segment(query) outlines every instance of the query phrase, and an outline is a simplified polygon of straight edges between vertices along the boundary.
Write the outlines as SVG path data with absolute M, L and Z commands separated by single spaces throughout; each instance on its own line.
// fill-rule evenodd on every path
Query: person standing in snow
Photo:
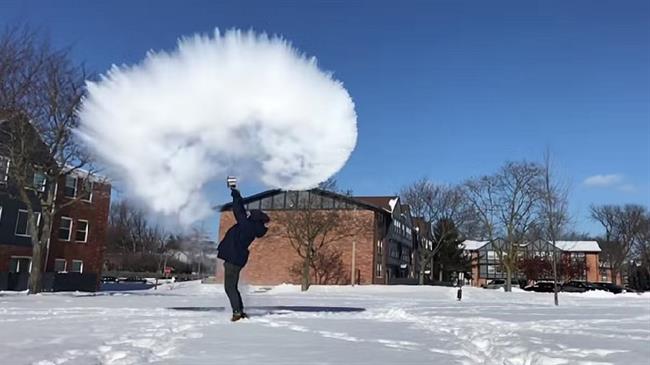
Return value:
M 226 233 L 223 239 L 218 246 L 218 257 L 224 260 L 224 287 L 232 308 L 233 315 L 231 320 L 236 321 L 247 317 L 243 305 L 238 286 L 240 272 L 246 264 L 248 260 L 249 252 L 248 248 L 256 238 L 264 237 L 268 229 L 265 225 L 270 222 L 269 216 L 260 210 L 252 210 L 247 214 L 240 191 L 233 185 L 231 188 L 231 195 L 233 199 L 232 207 L 236 222 Z

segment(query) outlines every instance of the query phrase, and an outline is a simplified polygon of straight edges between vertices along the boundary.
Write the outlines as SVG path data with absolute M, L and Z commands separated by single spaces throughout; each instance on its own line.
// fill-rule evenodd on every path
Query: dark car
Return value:
M 550 293 L 554 292 L 554 288 L 555 286 L 553 282 L 539 282 L 529 286 L 524 287 L 524 291 L 541 292 Z
M 597 290 L 595 289 L 597 288 L 590 283 L 583 281 L 570 281 L 568 282 L 563 284 L 562 287 L 561 291 L 565 292 L 569 292 L 582 293 L 593 290 Z
M 117 277 L 109 276 L 103 276 L 101 281 L 104 282 L 117 282 L 118 280 L 118 278 Z
M 500 289 L 505 288 L 506 284 L 506 280 L 502 279 L 495 279 L 482 286 L 485 289 Z M 516 279 L 512 279 L 511 282 L 511 287 L 521 287 L 521 283 L 520 281 Z
M 622 293 L 623 292 L 623 288 L 622 287 L 612 283 L 600 282 L 596 282 L 598 283 L 593 283 L 597 290 L 603 290 L 616 294 Z

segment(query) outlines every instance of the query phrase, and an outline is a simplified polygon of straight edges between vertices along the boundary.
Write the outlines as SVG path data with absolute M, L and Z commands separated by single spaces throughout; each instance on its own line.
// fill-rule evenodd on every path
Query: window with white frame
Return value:
M 0 156 L 0 183 L 3 183 L 7 182 L 9 174 L 10 159 L 4 156 Z
M 9 261 L 9 273 L 26 273 L 31 271 L 31 257 L 12 256 Z
M 487 254 L 487 259 L 490 260 L 496 260 L 497 256 L 496 258 L 496 252 L 494 251 L 488 251 Z
M 78 180 L 76 177 L 68 175 L 65 180 L 64 196 L 70 198 L 75 198 L 77 195 L 77 186 Z
M 80 242 L 86 242 L 88 237 L 88 232 L 89 228 L 88 225 L 88 221 L 84 220 L 78 220 L 76 225 L 75 236 L 75 241 Z
M 15 231 L 15 235 L 20 236 L 30 237 L 30 221 L 28 218 L 28 211 L 20 209 L 18 212 Z M 40 225 L 40 212 L 35 212 L 36 218 L 36 222 L 37 226 Z
M 70 241 L 71 237 L 72 229 L 72 224 L 73 220 L 71 218 L 67 217 L 61 217 L 59 229 L 59 239 L 65 241 Z
M 54 271 L 57 272 L 65 272 L 67 264 L 65 259 L 55 259 Z
M 82 273 L 83 271 L 83 261 L 81 260 L 72 260 L 72 263 L 71 268 L 69 271 L 69 272 L 78 273 Z
M 45 192 L 46 188 L 47 180 L 45 174 L 42 172 L 38 171 L 34 173 L 33 182 L 33 188 L 41 192 Z
M 83 184 L 83 190 L 81 193 L 81 199 L 88 202 L 92 201 L 93 189 L 94 186 L 92 182 L 87 179 L 86 179 Z

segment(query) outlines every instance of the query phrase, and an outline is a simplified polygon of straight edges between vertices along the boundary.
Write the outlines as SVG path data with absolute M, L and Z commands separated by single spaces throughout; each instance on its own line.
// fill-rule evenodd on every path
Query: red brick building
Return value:
M 576 269 L 571 278 L 561 278 L 561 280 L 575 280 L 593 282 L 612 282 L 616 284 L 621 284 L 620 274 L 617 280 L 612 280 L 611 271 L 600 260 L 600 247 L 597 241 L 557 241 L 555 251 L 557 249 L 560 265 L 570 265 Z M 491 241 L 476 241 L 468 240 L 463 243 L 464 248 L 468 254 L 472 258 L 471 285 L 476 286 L 482 286 L 495 279 L 504 279 L 506 274 L 500 263 L 498 255 L 498 247 L 506 244 L 501 240 Z M 548 258 L 554 250 L 550 242 L 540 240 L 523 244 L 519 247 L 518 252 L 521 257 L 537 257 Z M 527 279 L 518 273 L 514 273 L 513 279 Z
M 111 185 L 96 178 L 88 179 L 87 174 L 79 172 L 59 181 L 54 191 L 56 192 L 55 204 L 63 206 L 53 218 L 50 242 L 45 254 L 44 273 L 73 273 L 84 274 L 86 281 L 92 279 L 97 283 L 101 276 L 107 229 L 111 190 Z M 0 185 L 0 276 L 4 275 L 5 279 L 0 281 L 0 290 L 5 289 L 24 290 L 27 282 L 32 260 L 32 244 L 27 221 L 27 212 L 23 203 L 7 194 L 4 186 Z M 19 280 L 10 285 L 6 278 L 8 273 L 22 275 Z M 0 176 L 0 181 L 6 183 L 8 168 Z M 35 212 L 38 222 L 40 222 L 40 212 Z M 37 176 L 34 181 L 39 181 Z
M 301 264 L 302 260 L 286 235 L 282 222 L 286 222 L 286 215 L 290 215 L 308 206 L 315 211 L 336 211 L 342 226 L 355 232 L 344 239 L 332 243 L 327 247 L 340 255 L 340 268 L 324 283 L 349 284 L 353 281 L 360 284 L 385 284 L 400 279 L 414 279 L 415 250 L 414 231 L 411 216 L 399 203 L 399 197 L 352 197 L 317 189 L 306 191 L 292 191 L 270 190 L 244 199 L 247 209 L 263 209 L 270 217 L 269 232 L 262 238 L 256 240 L 251 246 L 249 261 L 242 273 L 242 282 L 251 284 L 268 285 L 287 283 L 300 284 L 300 275 L 293 268 Z M 235 223 L 230 204 L 226 204 L 222 209 L 219 234 L 221 239 L 229 228 Z M 222 281 L 223 267 L 217 266 L 217 280 Z

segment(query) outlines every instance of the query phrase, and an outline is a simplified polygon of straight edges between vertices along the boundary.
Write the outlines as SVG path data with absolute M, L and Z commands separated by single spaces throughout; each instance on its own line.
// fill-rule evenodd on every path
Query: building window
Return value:
M 94 184 L 90 181 L 86 180 L 83 185 L 83 190 L 81 193 L 81 200 L 88 201 L 86 202 L 91 202 L 92 200 L 93 190 Z
M 307 191 L 299 191 L 298 193 L 297 208 L 301 209 L 308 208 L 309 204 L 309 192 Z
M 322 208 L 325 209 L 333 209 L 334 207 L 334 202 L 333 198 L 329 197 L 323 197 L 322 200 Z
M 66 260 L 64 259 L 57 259 L 55 260 L 54 271 L 57 272 L 65 272 L 66 270 Z
M 31 258 L 27 257 L 11 257 L 9 265 L 9 273 L 27 273 L 31 271 Z
M 378 255 L 382 255 L 383 243 L 381 240 L 378 240 L 377 243 L 377 253 Z
M 28 218 L 28 210 L 19 210 L 18 213 L 15 232 L 15 235 L 19 236 L 30 237 L 30 233 L 31 227 L 29 226 L 30 222 Z M 40 225 L 40 212 L 35 212 L 36 218 L 36 222 L 37 226 Z
M 4 156 L 0 156 L 0 183 L 4 183 L 7 182 L 9 174 L 9 168 L 10 162 L 9 158 L 8 158 Z
M 82 273 L 83 271 L 83 261 L 79 260 L 72 260 L 72 264 L 71 267 L 70 272 L 78 273 Z
M 65 241 L 70 241 L 72 229 L 72 224 L 73 220 L 71 218 L 65 217 L 61 217 L 59 229 L 59 239 Z
M 80 242 L 85 242 L 87 241 L 88 233 L 88 221 L 84 220 L 78 220 L 76 226 L 75 237 L 75 241 Z
M 65 179 L 65 183 L 64 196 L 70 198 L 75 198 L 77 195 L 77 184 L 78 180 L 76 177 L 67 175 Z
M 45 192 L 46 188 L 47 181 L 46 177 L 44 173 L 39 171 L 40 172 L 35 172 L 33 178 L 33 188 L 38 191 L 43 192 Z
M 382 275 L 382 265 L 381 263 L 377 263 L 376 266 L 376 277 L 381 277 Z
M 322 207 L 322 199 L 321 195 L 320 195 L 313 193 L 311 194 L 310 195 L 310 200 L 309 207 L 312 209 L 321 209 Z
M 272 209 L 273 205 L 272 204 L 272 197 L 267 197 L 261 200 L 261 209 L 265 210 L 269 210 Z
M 495 260 L 497 259 L 496 254 L 496 252 L 494 251 L 487 251 L 487 260 Z
M 273 209 L 279 209 L 277 210 L 284 209 L 285 205 L 285 195 L 284 193 L 280 193 L 273 196 Z
M 286 208 L 289 209 L 294 208 L 298 206 L 299 199 L 298 198 L 298 192 L 294 191 L 290 191 L 286 193 Z
M 250 202 L 247 207 L 248 210 L 256 209 L 260 209 L 260 202 L 259 200 L 255 200 L 257 201 Z

